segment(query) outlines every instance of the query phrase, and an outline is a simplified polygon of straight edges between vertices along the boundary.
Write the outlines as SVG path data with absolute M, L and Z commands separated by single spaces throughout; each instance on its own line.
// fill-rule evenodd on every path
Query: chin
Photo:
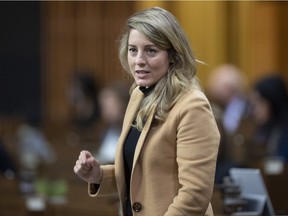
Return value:
M 136 82 L 138 86 L 142 87 L 146 87 L 152 85 L 146 82 Z
M 157 82 L 148 81 L 150 82 L 146 81 L 144 82 L 142 81 L 136 81 L 136 84 L 141 87 L 148 87 L 152 86 Z

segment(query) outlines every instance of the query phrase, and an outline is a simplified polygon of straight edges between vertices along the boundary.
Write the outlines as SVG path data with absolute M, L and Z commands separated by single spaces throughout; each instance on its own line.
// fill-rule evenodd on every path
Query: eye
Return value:
M 129 49 L 128 47 L 128 52 L 133 53 L 137 51 L 135 47 L 130 47 Z
M 146 52 L 149 54 L 154 54 L 158 51 L 157 50 L 152 48 L 148 48 Z

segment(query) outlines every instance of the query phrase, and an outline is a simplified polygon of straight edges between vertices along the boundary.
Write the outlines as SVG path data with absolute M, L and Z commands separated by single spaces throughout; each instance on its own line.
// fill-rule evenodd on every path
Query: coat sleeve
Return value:
M 216 162 L 220 139 L 220 135 L 208 100 L 202 92 L 197 91 L 184 98 L 179 107 L 179 112 L 177 120 L 177 141 L 176 146 L 177 152 L 178 176 L 180 188 L 177 195 L 168 209 L 165 216 L 194 215 L 192 216 L 203 215 L 207 212 L 211 211 L 211 206 L 210 201 L 212 196 L 214 181 Z
M 102 196 L 106 195 L 113 194 L 117 193 L 116 183 L 115 182 L 115 178 L 114 165 L 104 165 L 102 166 L 103 172 L 103 178 L 99 186 L 94 184 L 88 183 L 88 192 L 89 196 L 94 197 L 98 196 Z

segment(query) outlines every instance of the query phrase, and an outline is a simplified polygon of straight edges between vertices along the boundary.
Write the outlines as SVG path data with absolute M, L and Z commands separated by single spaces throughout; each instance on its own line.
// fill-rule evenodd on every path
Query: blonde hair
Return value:
M 123 68 L 132 76 L 132 72 L 130 71 L 127 57 L 128 53 L 128 42 L 130 31 L 131 29 L 135 29 L 143 34 L 160 49 L 167 50 L 172 63 L 169 67 L 167 74 L 157 83 L 153 91 L 149 95 L 144 98 L 136 118 L 136 126 L 138 130 L 142 130 L 147 116 L 152 113 L 153 109 L 156 107 L 155 118 L 161 122 L 165 120 L 166 116 L 173 106 L 179 99 L 184 94 L 190 89 L 196 79 L 196 59 L 195 59 L 188 39 L 185 33 L 175 17 L 171 13 L 164 9 L 157 7 L 153 7 L 132 15 L 127 21 L 120 39 L 119 50 L 119 58 Z M 134 82 L 131 87 L 130 92 L 138 85 Z

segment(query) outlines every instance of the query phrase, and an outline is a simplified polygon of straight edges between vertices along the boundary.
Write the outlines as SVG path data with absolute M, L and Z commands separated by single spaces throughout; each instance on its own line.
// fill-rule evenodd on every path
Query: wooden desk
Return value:
M 25 200 L 21 195 L 18 189 L 18 183 L 16 180 L 12 180 L 8 179 L 3 176 L 0 176 L 0 194 L 1 192 L 0 199 L 0 215 L 3 216 L 10 216 L 14 215 L 21 216 L 26 216 Z
M 282 174 L 276 175 L 264 175 L 264 180 L 273 206 L 276 214 L 279 215 L 288 215 L 288 171 L 287 166 L 285 170 Z

